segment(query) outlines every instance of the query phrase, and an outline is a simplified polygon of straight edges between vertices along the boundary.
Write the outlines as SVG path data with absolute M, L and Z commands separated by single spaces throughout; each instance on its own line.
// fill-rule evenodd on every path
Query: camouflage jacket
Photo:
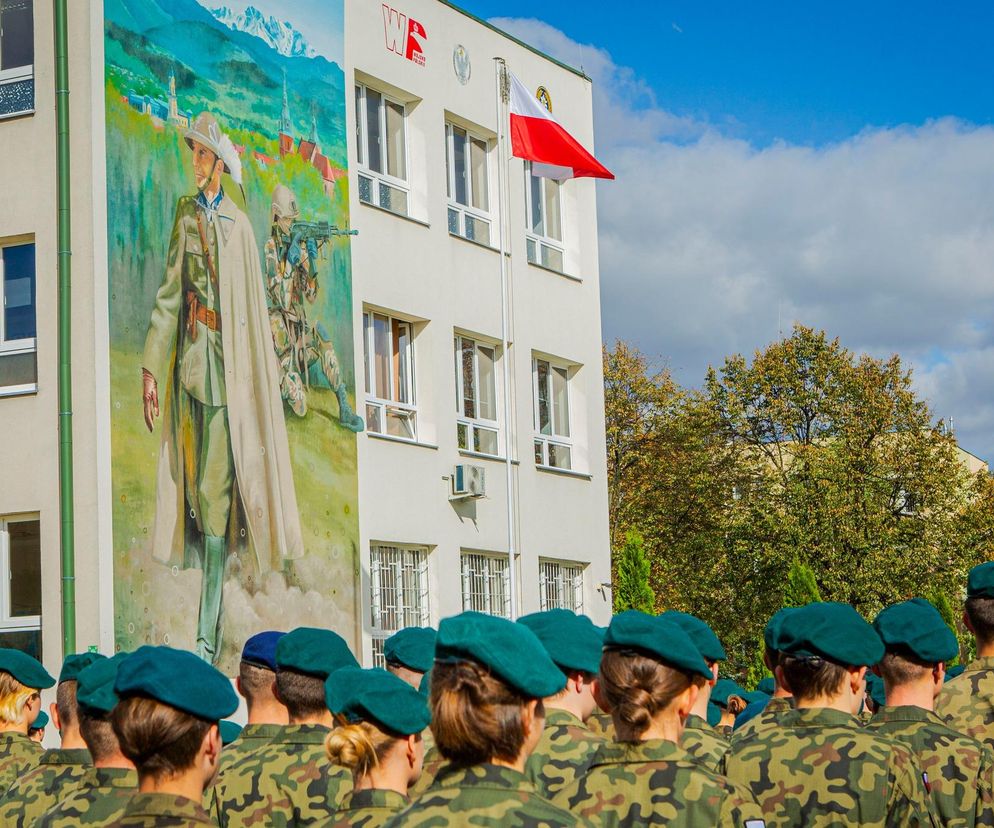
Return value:
M 936 702 L 936 713 L 955 730 L 985 743 L 994 751 L 994 656 L 976 659 L 967 666 L 963 673 L 945 684 Z
M 594 735 L 602 737 L 606 741 L 610 741 L 614 739 L 614 728 L 612 718 L 610 714 L 598 709 L 584 722 L 586 726 Z
M 788 711 L 781 716 L 777 727 L 734 740 L 726 765 L 729 779 L 748 788 L 763 808 L 768 827 L 858 825 L 868 828 L 875 826 L 929 826 L 939 824 L 914 755 L 905 745 L 864 731 L 853 716 L 833 709 L 815 708 Z
M 40 744 L 32 740 L 25 734 L 14 732 L 2 732 L 0 736 L 0 796 L 7 790 L 21 774 L 35 766 L 45 751 Z
M 330 729 L 322 725 L 287 725 L 266 745 L 227 768 L 215 785 L 213 806 L 216 819 L 222 828 L 256 827 L 263 825 L 275 828 L 326 822 L 335 814 L 344 796 L 352 787 L 352 774 L 344 768 L 331 765 L 323 744 Z
M 219 769 L 219 773 L 223 773 L 226 769 L 249 754 L 268 744 L 271 739 L 279 734 L 284 726 L 276 724 L 247 724 L 236 739 L 223 747 Z
M 596 750 L 605 740 L 589 731 L 581 720 L 567 711 L 551 708 L 547 708 L 544 730 L 538 744 L 526 763 L 525 774 L 542 796 L 550 799 L 561 789 L 570 785 L 587 770 Z
M 793 709 L 793 699 L 789 697 L 771 697 L 767 703 L 762 713 L 745 722 L 742 726 L 733 731 L 731 742 L 732 746 L 740 739 L 775 728 L 781 715 Z
M 44 813 L 35 824 L 35 828 L 71 828 L 82 825 L 105 825 L 122 815 L 130 799 L 137 793 L 138 778 L 135 770 L 112 768 L 91 768 L 60 802 Z
M 505 828 L 519 828 L 537 826 L 544 828 L 564 828 L 578 824 L 574 816 L 541 796 L 523 774 L 510 768 L 487 764 L 463 768 L 450 765 L 439 775 L 431 789 L 415 800 L 404 810 L 386 824 L 392 828 L 407 826 L 421 826 L 435 828 L 442 826 L 490 825 Z
M 936 810 L 944 826 L 994 826 L 994 756 L 983 743 L 952 730 L 932 712 L 914 706 L 882 707 L 863 729 L 903 742 L 908 745 L 916 755 L 922 770 L 927 776 Z
M 114 821 L 107 824 L 109 828 L 196 828 L 196 826 L 214 826 L 215 824 L 200 803 L 175 794 L 151 793 L 137 793 L 130 798 L 121 816 Z
M 730 747 L 730 742 L 708 725 L 706 721 L 697 715 L 690 715 L 686 720 L 684 732 L 679 745 L 695 759 L 711 771 L 720 774 L 724 774 L 724 761 Z
M 430 747 L 426 746 L 421 775 L 410 789 L 410 795 L 412 799 L 425 792 L 433 783 L 444 767 L 448 765 L 448 761 L 443 757 L 436 744 L 432 744 Z
M 43 753 L 36 766 L 19 777 L 0 801 L 0 824 L 8 828 L 22 828 L 33 825 L 42 814 L 59 802 L 65 795 L 85 774 L 92 764 L 89 752 L 85 749 L 73 749 L 69 750 L 51 749 Z
M 395 791 L 383 789 L 365 789 L 360 791 L 353 791 L 346 795 L 329 828 L 380 828 L 410 804 L 410 799 Z
M 588 826 L 625 826 L 666 825 L 675 828 L 697 828 L 701 826 L 727 826 L 763 828 L 764 824 L 760 808 L 749 796 L 735 789 L 725 777 L 711 772 L 679 745 L 665 740 L 656 739 L 634 743 L 608 743 L 599 749 L 587 774 L 556 796 L 554 803 L 570 810 Z

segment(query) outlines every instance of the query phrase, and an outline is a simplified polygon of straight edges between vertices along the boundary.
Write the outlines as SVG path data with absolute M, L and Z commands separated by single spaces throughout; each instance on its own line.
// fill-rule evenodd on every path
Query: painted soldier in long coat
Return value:
M 203 570 L 196 643 L 198 655 L 211 662 L 219 658 L 222 596 L 226 560 L 230 551 L 253 553 L 259 573 L 282 569 L 284 561 L 302 556 L 304 552 L 274 351 L 257 244 L 248 218 L 222 190 L 222 172 L 240 185 L 240 158 L 211 113 L 202 113 L 184 137 L 192 152 L 197 194 L 179 199 L 163 279 L 156 296 L 143 355 L 143 402 L 145 422 L 150 431 L 159 412 L 159 389 L 164 387 L 163 430 L 158 464 L 156 510 L 152 544 L 154 557 L 166 564 Z

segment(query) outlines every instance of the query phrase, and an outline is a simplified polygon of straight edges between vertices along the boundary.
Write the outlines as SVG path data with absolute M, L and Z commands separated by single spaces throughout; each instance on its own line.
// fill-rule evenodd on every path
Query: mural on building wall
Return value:
M 185 647 L 232 671 L 246 635 L 262 629 L 321 623 L 354 639 L 357 542 L 356 437 L 363 421 L 354 413 L 354 375 L 343 59 L 344 0 L 254 0 L 255 5 L 223 0 L 105 0 L 108 226 L 115 621 L 116 643 L 126 649 L 149 643 Z

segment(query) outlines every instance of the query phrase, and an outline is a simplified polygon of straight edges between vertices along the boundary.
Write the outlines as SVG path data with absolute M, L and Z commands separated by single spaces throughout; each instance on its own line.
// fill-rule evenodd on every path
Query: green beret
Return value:
M 730 679 L 719 679 L 712 690 L 711 697 L 711 701 L 721 707 L 727 707 L 729 697 L 734 696 L 745 698 L 747 693 L 738 683 Z
M 952 660 L 959 653 L 959 645 L 955 635 L 932 604 L 920 597 L 889 606 L 879 613 L 872 625 L 887 649 L 905 648 L 921 661 L 931 664 Z
M 40 711 L 29 729 L 30 730 L 39 730 L 43 729 L 48 725 L 50 720 L 48 714 L 44 711 Z
M 989 561 L 972 568 L 969 572 L 967 586 L 967 598 L 994 598 L 994 561 Z
M 430 669 L 434 661 L 434 652 L 436 636 L 436 631 L 430 627 L 408 627 L 395 633 L 384 642 L 384 658 L 387 664 L 396 664 L 418 672 L 425 673 Z
M 965 668 L 962 664 L 947 668 L 945 675 L 944 682 L 957 677 L 963 673 Z
M 350 721 L 371 721 L 385 731 L 405 736 L 421 732 L 430 724 L 430 716 L 424 696 L 400 678 L 381 668 L 357 670 L 349 668 L 337 671 L 328 677 L 325 684 L 327 705 L 332 712 L 343 716 Z
M 712 702 L 709 701 L 707 709 L 706 719 L 708 724 L 712 727 L 717 727 L 721 720 L 722 714 L 722 709 Z
M 144 645 L 123 660 L 118 667 L 114 690 L 120 698 L 132 695 L 146 696 L 207 721 L 217 722 L 233 714 L 238 707 L 238 699 L 228 678 L 192 653 L 163 646 Z
M 757 690 L 768 696 L 772 696 L 775 691 L 776 687 L 775 681 L 773 677 L 767 676 L 760 681 L 757 686 Z
M 79 704 L 102 714 L 109 713 L 115 707 L 119 700 L 114 690 L 115 682 L 120 665 L 130 654 L 126 652 L 120 652 L 110 658 L 103 658 L 81 670 L 77 678 L 77 699 Z
M 604 639 L 604 648 L 617 649 L 635 649 L 663 662 L 671 667 L 700 675 L 708 679 L 712 678 L 712 671 L 685 631 L 675 623 L 635 610 L 627 610 L 613 617 Z
M 85 668 L 98 661 L 107 658 L 100 653 L 88 652 L 68 655 L 65 659 L 58 680 L 60 684 L 67 681 L 76 681 L 80 672 Z
M 783 620 L 779 633 L 780 652 L 789 656 L 803 658 L 819 657 L 843 666 L 867 666 L 877 664 L 884 654 L 884 646 L 873 627 L 864 620 L 851 605 L 835 602 L 817 602 L 793 609 Z
M 56 682 L 39 661 L 20 650 L 8 648 L 0 648 L 0 671 L 9 673 L 15 679 L 23 685 L 29 688 L 38 690 L 52 687 Z
M 505 619 L 476 612 L 468 611 L 443 620 L 439 627 L 436 645 L 436 660 L 445 662 L 474 661 L 486 667 L 527 698 L 544 698 L 557 694 L 565 687 L 566 679 L 533 632 L 525 626 Z
M 768 651 L 774 651 L 779 652 L 780 646 L 780 641 L 779 637 L 782 624 L 785 618 L 797 608 L 793 607 L 786 607 L 779 610 L 771 617 L 764 630 L 764 643 Z
M 759 690 L 747 692 L 743 695 L 743 699 L 749 704 L 760 703 L 766 703 L 771 696 Z
M 886 706 L 886 698 L 884 682 L 880 677 L 873 673 L 866 673 L 866 691 L 874 703 L 880 707 Z
M 358 663 L 344 639 L 330 630 L 314 628 L 300 627 L 289 632 L 280 639 L 276 648 L 276 663 L 278 669 L 287 669 L 325 679 L 333 672 L 344 667 L 356 667 Z
M 674 610 L 663 612 L 660 617 L 677 624 L 686 632 L 703 657 L 710 662 L 722 661 L 726 659 L 726 652 L 714 631 L 707 623 L 691 614 Z
M 235 722 L 228 720 L 223 720 L 219 722 L 219 728 L 222 745 L 229 745 L 238 738 L 242 731 L 242 726 Z
M 574 670 L 595 675 L 599 670 L 604 638 L 589 618 L 564 609 L 553 609 L 524 616 L 518 619 L 518 623 L 527 627 L 535 634 L 555 664 L 566 674 Z

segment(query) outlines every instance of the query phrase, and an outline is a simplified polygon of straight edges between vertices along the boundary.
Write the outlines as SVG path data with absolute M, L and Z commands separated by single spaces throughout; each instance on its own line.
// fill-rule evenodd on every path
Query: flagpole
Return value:
M 518 618 L 518 582 L 515 557 L 516 543 L 516 528 L 513 471 L 513 452 L 511 387 L 511 356 L 509 350 L 509 276 L 507 258 L 507 225 L 505 196 L 507 187 L 508 157 L 506 146 L 509 96 L 506 63 L 503 58 L 495 57 L 497 121 L 499 250 L 500 260 L 501 303 L 501 336 L 504 367 L 503 380 L 504 445 L 506 464 L 505 478 L 507 507 L 506 511 L 507 523 L 509 575 L 508 584 L 510 595 L 510 616 L 512 620 Z

